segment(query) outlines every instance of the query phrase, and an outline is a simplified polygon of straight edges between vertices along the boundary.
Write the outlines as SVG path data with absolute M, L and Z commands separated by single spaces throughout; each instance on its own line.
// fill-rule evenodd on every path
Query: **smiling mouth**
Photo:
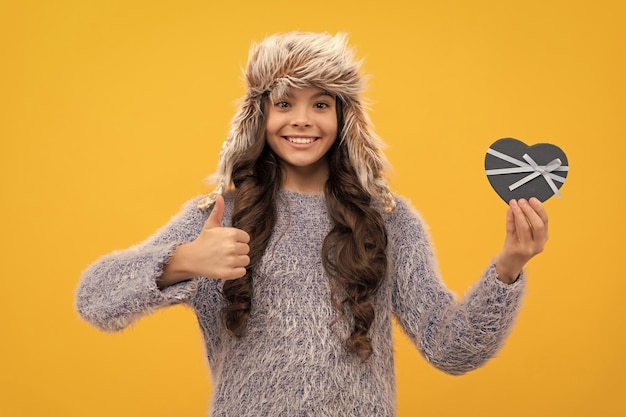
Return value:
M 291 143 L 296 144 L 310 144 L 317 140 L 317 137 L 283 137 Z

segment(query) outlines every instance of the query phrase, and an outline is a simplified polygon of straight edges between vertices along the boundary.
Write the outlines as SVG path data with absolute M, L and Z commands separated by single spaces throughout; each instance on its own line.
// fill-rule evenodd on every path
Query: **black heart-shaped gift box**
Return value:
M 541 143 L 530 146 L 514 138 L 505 138 L 498 140 L 491 145 L 485 157 L 485 168 L 488 180 L 499 196 L 507 203 L 512 199 L 528 198 L 535 197 L 543 202 L 553 195 L 561 196 L 559 190 L 563 185 L 569 170 L 568 161 L 564 152 L 557 146 L 547 143 Z

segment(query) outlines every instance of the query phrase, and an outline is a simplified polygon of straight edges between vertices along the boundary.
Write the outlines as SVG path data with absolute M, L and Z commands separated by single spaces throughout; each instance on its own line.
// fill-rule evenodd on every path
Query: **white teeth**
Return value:
M 312 143 L 315 139 L 316 138 L 311 138 L 293 137 L 287 137 L 287 140 L 295 144 L 308 144 Z

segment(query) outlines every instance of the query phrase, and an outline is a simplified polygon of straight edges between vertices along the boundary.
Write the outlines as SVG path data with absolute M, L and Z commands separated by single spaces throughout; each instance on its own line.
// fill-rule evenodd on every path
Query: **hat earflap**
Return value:
M 247 95 L 243 100 L 231 123 L 231 129 L 221 148 L 217 172 L 208 177 L 208 183 L 216 185 L 216 189 L 198 202 L 198 209 L 206 210 L 210 208 L 215 201 L 217 195 L 226 191 L 230 186 L 234 162 L 240 159 L 258 138 L 258 134 L 263 128 L 264 119 L 262 107 L 262 96 L 253 96 Z
M 341 140 L 346 144 L 350 161 L 363 188 L 372 196 L 380 200 L 383 205 L 385 212 L 391 212 L 396 208 L 395 200 L 383 176 L 383 172 L 389 172 L 390 165 L 382 151 L 385 146 L 379 136 L 375 134 L 370 120 L 360 101 L 352 100 L 344 103 L 342 136 Z

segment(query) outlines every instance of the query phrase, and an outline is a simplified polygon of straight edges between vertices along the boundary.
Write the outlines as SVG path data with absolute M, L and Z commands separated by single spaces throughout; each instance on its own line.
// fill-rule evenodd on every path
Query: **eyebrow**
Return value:
M 311 96 L 312 99 L 315 99 L 324 96 L 328 96 L 334 99 L 336 96 L 328 91 L 324 90 L 323 90 Z M 292 91 L 287 91 L 284 96 L 285 97 L 292 98 L 293 96 L 294 95 L 290 92 Z
M 318 98 L 322 96 L 328 96 L 332 98 L 335 98 L 335 95 L 325 90 L 320 92 L 312 96 L 314 98 Z

